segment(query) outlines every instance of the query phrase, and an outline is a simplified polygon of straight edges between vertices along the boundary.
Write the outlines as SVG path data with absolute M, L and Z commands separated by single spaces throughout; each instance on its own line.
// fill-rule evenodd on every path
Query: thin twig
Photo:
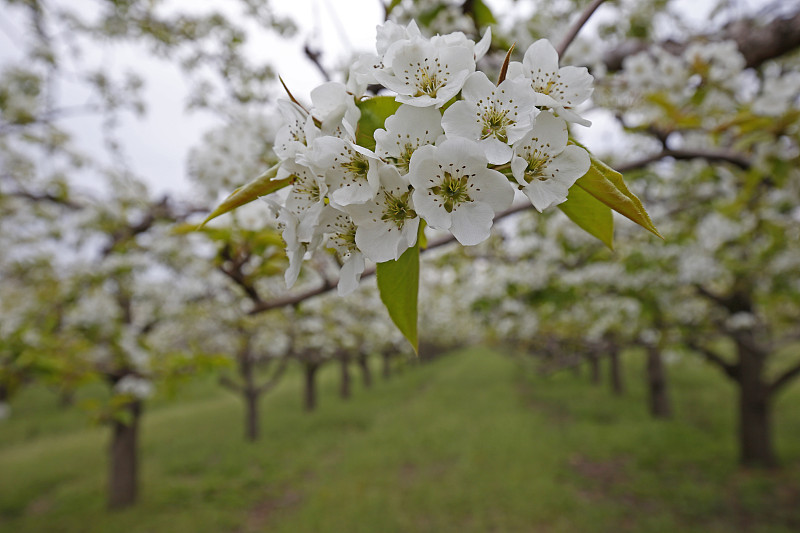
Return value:
M 647 157 L 624 164 L 619 165 L 614 168 L 622 173 L 640 169 L 652 163 L 654 163 L 666 158 L 671 158 L 679 160 L 704 159 L 708 161 L 718 161 L 730 163 L 744 170 L 749 169 L 751 165 L 750 161 L 738 154 L 729 151 L 719 150 L 694 150 L 678 149 L 674 150 L 668 149 Z
M 560 59 L 563 56 L 569 46 L 573 41 L 581 29 L 596 10 L 605 0 L 593 0 L 593 2 L 584 10 L 579 18 L 566 35 L 557 48 L 557 52 Z

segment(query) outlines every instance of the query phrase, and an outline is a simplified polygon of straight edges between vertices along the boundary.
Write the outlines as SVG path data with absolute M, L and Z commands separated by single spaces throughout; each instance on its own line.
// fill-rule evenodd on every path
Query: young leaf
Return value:
M 247 184 L 237 189 L 232 193 L 206 218 L 200 226 L 201 228 L 210 221 L 219 216 L 253 201 L 259 197 L 266 195 L 281 189 L 291 184 L 293 178 L 289 177 L 279 180 L 272 179 L 277 175 L 279 165 L 276 165 L 263 174 Z
M 396 102 L 394 97 L 388 96 L 378 96 L 362 100 L 357 104 L 361 112 L 361 117 L 359 120 L 356 135 L 356 143 L 361 146 L 370 150 L 375 150 L 374 131 L 379 128 L 383 128 L 385 120 L 390 116 L 394 114 L 400 105 L 400 103 Z
M 567 201 L 557 205 L 568 217 L 580 227 L 604 243 L 608 248 L 613 250 L 613 218 L 610 207 L 606 205 L 581 188 L 572 186 L 569 191 Z
M 472 0 L 472 12 L 476 26 L 478 29 L 497 23 L 496 19 L 487 5 L 481 0 Z
M 381 263 L 377 264 L 377 284 L 381 298 L 395 324 L 411 344 L 415 351 L 418 352 L 418 337 L 417 328 L 419 277 L 419 243 L 405 251 L 398 260 Z
M 629 190 L 624 182 L 621 174 L 600 161 L 592 157 L 591 166 L 587 174 L 577 180 L 576 184 L 595 198 L 614 210 L 661 238 L 663 238 L 655 227 L 640 200 Z
M 497 83 L 498 86 L 506 79 L 508 67 L 510 62 L 511 55 L 516 45 L 514 42 L 508 50 L 501 68 Z

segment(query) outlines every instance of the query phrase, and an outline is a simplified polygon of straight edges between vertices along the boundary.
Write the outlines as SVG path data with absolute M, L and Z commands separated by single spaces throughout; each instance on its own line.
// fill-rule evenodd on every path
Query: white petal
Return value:
M 397 251 L 404 239 L 401 230 L 394 224 L 379 220 L 375 223 L 359 225 L 356 234 L 356 244 L 366 257 L 377 263 L 393 260 L 397 258 Z
M 343 296 L 352 293 L 358 286 L 361 275 L 365 267 L 364 255 L 359 252 L 354 252 L 343 264 L 340 272 L 340 276 L 338 284 L 338 295 Z
M 558 63 L 558 55 L 555 49 L 547 39 L 540 39 L 532 44 L 525 53 L 523 60 L 523 64 L 533 78 L 533 79 L 552 78 L 558 75 L 559 68 Z
M 452 223 L 450 214 L 440 204 L 435 202 L 433 193 L 425 189 L 417 188 L 412 194 L 415 210 L 419 216 L 425 220 L 429 226 L 436 229 L 449 230 Z
M 512 150 L 510 146 L 494 137 L 491 137 L 481 141 L 481 145 L 483 146 L 487 160 L 491 164 L 503 164 L 510 161 L 512 154 Z
M 488 205 L 483 203 L 464 203 L 452 211 L 452 224 L 451 231 L 458 241 L 463 245 L 474 245 L 479 243 L 489 237 L 491 228 L 493 221 L 494 213 Z
M 466 78 L 462 91 L 462 97 L 466 100 L 472 102 L 476 102 L 481 99 L 490 99 L 493 93 L 495 86 L 482 71 L 478 71 L 471 74 Z
M 442 117 L 441 122 L 443 129 L 448 137 L 458 136 L 467 138 L 473 140 L 478 140 L 481 133 L 481 124 L 478 109 L 476 105 L 467 101 L 457 101 L 447 109 Z

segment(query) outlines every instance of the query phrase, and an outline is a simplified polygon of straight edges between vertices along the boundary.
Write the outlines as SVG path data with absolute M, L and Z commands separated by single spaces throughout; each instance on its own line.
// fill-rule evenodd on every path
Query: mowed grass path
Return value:
M 612 398 L 605 388 L 591 387 L 584 378 L 565 373 L 545 379 L 536 376 L 526 363 L 483 349 L 471 349 L 407 371 L 387 382 L 378 380 L 372 390 L 358 389 L 347 403 L 335 397 L 335 367 L 324 374 L 320 409 L 311 415 L 300 412 L 299 376 L 292 374 L 263 403 L 261 443 L 244 443 L 240 400 L 209 383 L 195 385 L 177 402 L 153 406 L 145 415 L 142 437 L 142 498 L 136 509 L 108 513 L 104 503 L 106 429 L 76 424 L 71 413 L 50 417 L 38 436 L 30 437 L 36 416 L 26 419 L 22 401 L 13 419 L 0 426 L 0 531 L 105 532 L 601 532 L 742 531 L 785 532 L 800 531 L 800 389 L 796 385 L 780 398 L 777 406 L 778 446 L 786 467 L 778 473 L 738 470 L 733 439 L 734 391 L 715 373 L 695 361 L 683 361 L 670 368 L 677 407 L 675 422 L 651 421 L 645 411 L 639 359 L 630 355 L 627 367 L 630 389 L 624 398 Z

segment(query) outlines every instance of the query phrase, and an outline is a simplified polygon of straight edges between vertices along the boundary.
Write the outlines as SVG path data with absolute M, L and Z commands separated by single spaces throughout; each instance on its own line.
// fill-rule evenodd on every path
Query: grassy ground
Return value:
M 691 359 L 670 366 L 677 420 L 657 423 L 645 414 L 640 360 L 632 353 L 626 361 L 629 390 L 624 398 L 612 398 L 605 388 L 591 387 L 585 377 L 565 373 L 541 379 L 526 364 L 487 350 L 472 349 L 405 372 L 367 391 L 358 387 L 349 403 L 335 397 L 335 368 L 324 374 L 320 410 L 308 416 L 300 411 L 299 376 L 292 374 L 263 402 L 261 443 L 243 442 L 240 401 L 206 380 L 189 386 L 175 402 L 158 402 L 145 413 L 142 440 L 142 499 L 135 509 L 110 513 L 104 507 L 106 429 L 86 427 L 76 412 L 53 411 L 54 397 L 33 389 L 17 401 L 13 418 L 0 425 L 0 531 L 195 532 L 409 532 L 669 532 L 800 531 L 800 387 L 794 385 L 776 402 L 778 448 L 785 467 L 777 472 L 742 471 L 735 466 L 733 391 L 714 371 Z

